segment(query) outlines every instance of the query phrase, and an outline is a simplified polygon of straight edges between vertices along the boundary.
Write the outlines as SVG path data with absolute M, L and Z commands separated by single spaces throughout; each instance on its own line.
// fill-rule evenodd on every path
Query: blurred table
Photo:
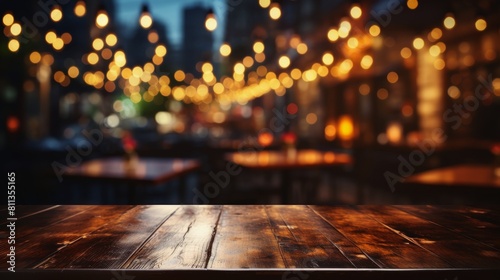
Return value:
M 290 177 L 292 172 L 303 169 L 312 168 L 321 168 L 337 166 L 344 166 L 352 164 L 353 160 L 351 155 L 344 153 L 337 153 L 330 151 L 323 151 L 310 149 L 290 152 L 284 151 L 268 151 L 240 152 L 230 153 L 226 154 L 225 159 L 245 168 L 259 170 L 274 170 L 281 171 L 282 177 L 282 203 L 289 203 L 288 197 L 292 186 Z
M 412 175 L 405 179 L 405 188 L 415 194 L 422 196 L 430 195 L 441 196 L 459 196 L 465 199 L 469 199 L 489 201 L 496 197 L 497 201 L 500 199 L 500 176 L 496 176 L 493 165 L 477 165 L 465 164 L 435 169 Z
M 457 165 L 449 167 L 440 168 L 416 174 L 407 178 L 404 182 L 411 183 L 441 186 L 446 187 L 467 186 L 481 188 L 500 188 L 500 176 L 495 176 L 493 165 Z
M 16 268 L 15 279 L 91 279 L 95 280 L 124 279 L 364 279 L 497 279 L 500 272 L 500 208 L 453 206 L 366 206 L 248 205 L 64 205 L 60 206 L 20 206 L 15 210 L 16 222 Z M 0 263 L 2 279 L 6 279 L 8 262 Z M 0 236 L 8 236 L 8 228 L 4 225 L 0 230 Z M 8 242 L 1 242 L 2 252 L 8 252 Z M 0 210 L 5 221 L 8 213 L 5 208 Z
M 68 169 L 66 175 L 75 178 L 89 180 L 95 180 L 106 181 L 114 183 L 125 183 L 129 186 L 128 203 L 132 204 L 136 202 L 136 189 L 138 186 L 151 185 L 156 185 L 180 178 L 182 183 L 179 187 L 179 193 L 180 199 L 184 199 L 185 191 L 184 177 L 200 168 L 200 164 L 198 160 L 189 159 L 163 158 L 141 158 L 140 156 L 135 164 L 127 163 L 125 159 L 121 157 L 114 157 L 91 160 L 86 162 L 76 167 Z
M 242 152 L 230 153 L 226 155 L 226 160 L 233 162 L 243 167 L 255 169 L 293 169 L 313 167 L 320 167 L 351 164 L 352 162 L 352 157 L 348 154 L 344 154 L 314 150 L 297 150 L 295 154 L 288 154 L 284 151 L 268 151 Z

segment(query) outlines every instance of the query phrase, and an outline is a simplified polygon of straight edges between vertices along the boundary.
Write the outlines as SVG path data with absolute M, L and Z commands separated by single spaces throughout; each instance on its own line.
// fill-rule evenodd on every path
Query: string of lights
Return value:
M 377 61 L 367 52 L 381 36 L 381 27 L 374 23 L 365 30 L 353 27 L 365 12 L 359 4 L 355 3 L 350 7 L 348 16 L 341 18 L 337 26 L 329 29 L 325 37 L 333 44 L 342 45 L 343 55 L 338 56 L 327 50 L 307 69 L 292 68 L 292 56 L 283 53 L 275 60 L 269 60 L 263 51 L 269 47 L 259 40 L 253 43 L 253 53 L 234 64 L 231 75 L 218 78 L 214 73 L 214 66 L 209 62 L 202 62 L 201 72 L 202 76 L 199 80 L 191 73 L 186 73 L 182 70 L 174 71 L 172 76 L 156 74 L 156 68 L 162 64 L 167 53 L 166 45 L 158 44 L 158 33 L 151 29 L 148 36 L 148 41 L 155 46 L 151 61 L 143 65 L 127 66 L 127 55 L 123 49 L 117 48 L 119 44 L 117 35 L 110 33 L 94 38 L 92 42 L 92 50 L 84 54 L 81 59 L 83 64 L 93 66 L 102 62 L 108 64 L 108 71 L 85 71 L 76 64 L 54 72 L 53 79 L 63 87 L 68 86 L 72 80 L 81 79 L 85 84 L 113 93 L 119 86 L 132 102 L 137 103 L 143 100 L 150 103 L 157 94 L 169 96 L 178 101 L 197 104 L 217 102 L 224 106 L 234 103 L 245 104 L 254 99 L 271 92 L 281 96 L 300 79 L 309 82 L 330 76 L 336 79 L 346 79 L 353 68 L 357 65 L 368 71 Z M 436 26 L 427 34 L 415 37 L 412 44 L 402 48 L 400 54 L 403 59 L 408 59 L 417 51 L 427 48 L 430 55 L 434 58 L 433 65 L 438 70 L 444 69 L 446 64 L 441 55 L 446 51 L 446 44 L 440 40 L 446 31 L 454 28 L 457 23 L 454 15 L 450 13 L 443 18 L 442 26 Z M 21 47 L 19 37 L 23 31 L 19 20 L 8 12 L 3 16 L 4 34 L 9 37 L 8 48 L 11 52 L 17 52 Z M 48 31 L 44 37 L 45 41 L 57 53 L 73 41 L 70 33 L 57 34 L 53 31 Z M 51 67 L 54 60 L 53 53 L 34 50 L 29 54 L 29 61 L 34 64 L 42 63 Z M 260 7 L 269 10 L 269 17 L 273 20 L 279 20 L 282 14 L 279 1 L 259 0 Z M 298 56 L 306 54 L 310 47 L 295 33 L 290 41 L 290 46 Z M 105 8 L 101 5 L 95 18 L 95 26 L 100 30 L 105 30 L 109 26 L 110 20 Z M 147 6 L 143 5 L 138 24 L 147 31 L 153 24 L 153 19 Z M 49 18 L 57 25 L 65 15 L 59 5 L 53 5 Z M 214 31 L 217 27 L 217 19 L 212 9 L 206 15 L 205 26 L 207 30 Z M 78 18 L 86 15 L 87 9 L 84 1 L 76 1 L 73 12 Z M 487 20 L 480 15 L 474 23 L 476 31 L 481 32 L 487 28 Z M 221 57 L 231 56 L 232 48 L 228 43 L 223 43 L 219 49 Z M 387 80 L 392 83 L 398 81 L 398 73 L 392 72 L 387 75 Z M 418 0 L 408 0 L 407 7 L 413 10 L 418 8 Z M 354 51 L 367 51 L 355 60 L 349 55 Z M 384 99 L 382 93 L 379 98 Z

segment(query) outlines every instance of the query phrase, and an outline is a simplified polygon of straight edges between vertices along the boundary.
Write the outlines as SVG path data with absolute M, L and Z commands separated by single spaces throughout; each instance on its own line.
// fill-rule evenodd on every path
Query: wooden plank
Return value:
M 496 205 L 489 205 L 486 207 L 473 206 L 451 205 L 437 205 L 435 206 L 429 205 L 423 209 L 427 210 L 427 209 L 432 207 L 433 211 L 437 211 L 445 217 L 452 219 L 453 222 L 465 222 L 464 226 L 467 228 L 473 227 L 484 228 L 490 228 L 495 231 L 493 233 L 499 234 L 498 233 L 497 229 L 500 228 L 500 206 Z M 460 218 L 461 216 L 466 217 L 466 219 Z
M 215 230 L 215 237 L 211 248 L 209 261 L 207 267 L 216 269 L 239 268 L 284 268 L 285 266 L 283 259 L 280 253 L 278 244 L 273 233 L 263 206 L 253 205 L 240 206 L 236 205 L 225 205 L 222 212 L 219 223 Z
M 83 239 L 71 244 L 60 250 L 37 266 L 44 269 L 51 268 L 118 268 L 137 250 L 148 240 L 151 236 L 178 208 L 178 206 L 157 205 L 155 206 L 138 206 L 128 211 L 115 220 L 95 231 L 89 234 Z
M 385 268 L 444 268 L 451 266 L 438 257 L 424 249 L 410 242 L 406 239 L 387 228 L 360 211 L 358 207 L 342 207 L 312 206 L 311 208 L 324 218 L 334 227 L 358 246 L 373 261 L 380 267 Z
M 307 206 L 291 205 L 275 205 L 265 207 L 274 234 L 279 244 L 281 252 L 285 261 L 286 267 L 297 268 L 322 268 L 335 267 L 339 268 L 366 267 L 377 267 L 376 264 L 369 260 L 364 253 L 351 242 L 309 208 Z
M 50 280 L 59 279 L 82 280 L 163 280 L 170 279 L 181 280 L 198 279 L 202 280 L 207 279 L 270 280 L 334 280 L 338 279 L 357 280 L 451 280 L 498 280 L 499 269 L 484 270 L 450 269 L 441 270 L 425 269 L 406 270 L 394 269 L 371 269 L 352 269 L 258 269 L 229 269 L 225 270 L 199 269 L 164 270 L 123 270 L 79 269 L 57 270 L 43 269 L 16 271 L 15 280 Z M 12 273 L 0 271 L 0 279 L 13 279 Z
M 477 220 L 493 224 L 500 227 L 500 206 L 496 205 L 488 205 L 488 207 L 467 206 L 449 205 L 439 206 L 442 209 L 448 209 L 455 212 Z
M 71 244 L 85 237 L 94 231 L 116 220 L 134 206 L 127 205 L 115 206 L 107 206 L 103 205 L 98 207 L 92 211 L 87 211 L 81 214 L 65 220 L 41 231 L 16 239 L 16 267 L 21 268 L 30 268 L 38 264 L 58 251 Z M 63 208 L 71 208 L 74 206 L 60 206 Z M 5 262 L 2 267 L 8 265 Z M 3 241 L 0 246 L 5 245 Z M 5 250 L 5 247 L 0 250 Z M 87 206 L 90 208 L 94 206 Z
M 49 270 L 58 271 L 105 268 L 107 272 L 116 269 L 139 271 L 157 270 L 178 271 L 188 268 L 206 268 L 214 270 L 257 268 L 260 272 L 268 269 L 299 268 L 281 277 L 289 279 L 303 276 L 301 268 L 331 268 L 335 270 L 365 268 L 412 268 L 432 271 L 436 268 L 449 268 L 472 269 L 477 272 L 493 269 L 500 271 L 500 250 L 493 248 L 495 244 L 482 244 L 498 239 L 498 226 L 494 219 L 498 211 L 477 207 L 445 206 L 366 206 L 340 207 L 318 206 L 190 206 L 162 206 L 133 206 L 124 205 L 120 206 L 62 206 L 24 218 L 25 225 L 19 223 L 20 227 L 33 225 L 34 231 L 17 239 L 16 268 L 21 271 L 32 267 L 39 271 Z M 491 222 L 471 216 L 482 217 L 487 213 Z M 6 250 L 6 242 L 2 242 L 0 250 Z M 0 267 L 5 270 L 8 265 L 5 261 Z M 50 226 L 45 226 L 44 221 L 52 221 Z M 312 279 L 316 274 L 305 272 Z M 440 224 L 430 219 L 441 219 Z
M 28 213 L 22 217 L 18 219 L 18 222 L 16 222 L 16 238 L 20 238 L 28 235 L 42 231 L 46 228 L 53 226 L 53 225 L 81 214 L 87 211 L 91 211 L 98 206 L 75 205 L 77 206 L 65 207 L 59 207 L 45 208 L 39 211 L 36 211 L 36 207 L 34 208 L 35 212 Z M 0 231 L 0 236 L 7 232 L 6 228 L 2 227 Z
M 186 206 L 181 208 L 164 223 L 159 228 L 142 248 L 131 257 L 129 262 L 123 265 L 123 268 L 130 269 L 176 269 L 205 268 L 207 264 L 208 253 L 212 239 L 212 235 L 216 226 L 222 207 L 220 206 Z
M 429 221 L 400 210 L 389 206 L 363 206 L 363 213 L 372 217 L 379 222 L 416 245 L 429 251 L 438 256 L 454 267 L 471 268 L 485 268 L 500 267 L 500 252 L 480 242 L 470 239 Z M 410 208 L 416 208 L 420 209 L 424 207 L 407 206 Z M 438 216 L 441 214 L 433 211 L 434 215 Z
M 448 209 L 442 206 L 426 206 L 422 207 L 406 206 L 397 206 L 397 208 L 401 210 L 424 219 L 448 229 L 452 231 L 482 243 L 495 249 L 500 251 L 500 225 L 470 217 L 471 216 L 478 217 L 482 215 L 488 215 L 486 210 L 474 209 L 470 210 L 464 209 L 460 206 L 456 206 Z
M 34 215 L 59 207 L 59 205 L 17 205 L 15 206 L 14 217 L 18 220 Z M 0 211 L 0 215 L 1 219 L 0 224 L 6 224 L 7 222 L 5 221 L 7 217 L 11 217 L 8 213 L 8 209 L 6 205 L 5 208 L 1 210 Z

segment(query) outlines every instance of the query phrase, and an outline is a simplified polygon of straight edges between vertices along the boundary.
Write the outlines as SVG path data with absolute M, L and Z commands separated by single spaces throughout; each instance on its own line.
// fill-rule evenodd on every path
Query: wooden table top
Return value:
M 422 185 L 430 185 L 456 187 L 458 186 L 465 187 L 477 187 L 500 188 L 500 177 L 494 175 L 494 169 L 492 165 L 459 165 L 431 170 L 410 176 L 405 181 L 405 183 L 412 183 Z
M 109 158 L 105 158 L 92 160 L 85 162 L 77 167 L 68 169 L 66 175 L 74 177 L 90 179 L 96 179 L 142 183 L 151 183 L 155 184 L 162 183 L 194 171 L 200 168 L 200 164 L 198 160 L 188 159 L 166 158 L 138 158 L 137 165 L 131 168 L 127 168 L 124 158 L 118 157 L 113 157 Z
M 341 153 L 328 152 L 316 150 L 297 150 L 296 155 L 294 156 L 287 156 L 284 151 L 266 151 L 244 152 L 226 153 L 226 160 L 247 168 L 258 169 L 287 169 L 311 167 L 319 167 L 339 165 L 344 165 L 352 163 L 352 158 L 349 154 Z
M 406 276 L 417 274 L 422 279 L 467 279 L 481 276 L 483 280 L 500 273 L 500 207 L 434 206 L 369 206 L 245 205 L 118 205 L 69 205 L 65 206 L 18 206 L 15 213 L 17 218 L 15 231 L 16 269 L 18 276 L 33 276 L 37 279 L 55 279 L 54 275 L 73 277 L 83 275 L 97 279 L 112 279 L 112 273 L 128 273 L 132 277 L 148 275 L 145 279 L 164 279 L 195 274 L 229 272 L 241 279 L 247 279 L 245 275 L 259 274 L 261 279 L 308 279 L 284 277 L 286 273 L 302 273 L 327 277 L 352 275 L 367 279 L 375 276 L 385 278 L 414 279 Z M 3 241 L 10 235 L 4 221 L 0 233 Z M 0 242 L 1 252 L 8 252 L 8 242 Z M 7 264 L 4 260 L 0 265 L 2 272 L 7 271 Z M 0 212 L 4 218 L 8 214 L 5 209 Z M 397 273 L 401 271 L 411 273 L 405 276 Z

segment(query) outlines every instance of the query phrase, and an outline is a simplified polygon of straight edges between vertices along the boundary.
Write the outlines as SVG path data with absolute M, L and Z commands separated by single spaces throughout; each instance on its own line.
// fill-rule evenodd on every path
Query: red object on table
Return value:
M 287 132 L 283 134 L 282 137 L 283 142 L 287 144 L 293 144 L 295 143 L 297 138 L 296 135 L 292 132 Z
M 497 144 L 493 144 L 491 148 L 491 152 L 495 155 L 499 156 L 500 154 L 500 143 L 495 143 Z
M 122 138 L 122 141 L 123 147 L 125 150 L 126 151 L 133 151 L 136 149 L 137 145 L 137 143 L 130 132 L 125 132 Z

